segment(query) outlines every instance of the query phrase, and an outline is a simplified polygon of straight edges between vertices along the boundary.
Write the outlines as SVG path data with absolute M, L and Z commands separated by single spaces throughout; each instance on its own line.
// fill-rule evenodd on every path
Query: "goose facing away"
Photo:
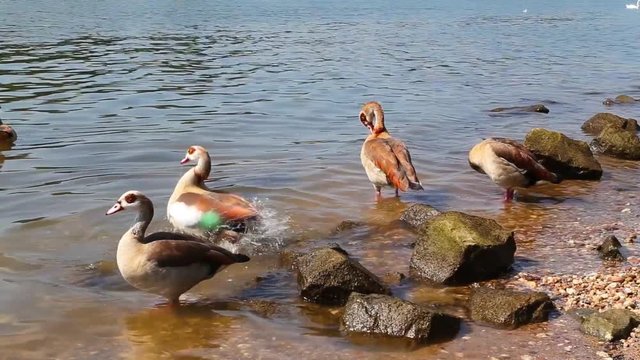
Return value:
M 210 155 L 204 147 L 195 145 L 188 148 L 185 158 L 180 161 L 181 165 L 196 160 L 196 166 L 188 170 L 179 180 L 169 200 L 167 207 L 168 219 L 175 228 L 185 232 L 200 236 L 215 232 L 224 228 L 229 228 L 233 230 L 244 231 L 248 223 L 258 217 L 258 212 L 247 200 L 235 194 L 213 191 L 206 186 L 204 182 L 209 176 L 211 168 L 211 162 Z
M 366 173 L 376 192 L 376 198 L 380 199 L 382 187 L 389 186 L 394 188 L 396 197 L 399 196 L 399 191 L 416 190 L 423 190 L 422 185 L 416 174 L 409 151 L 403 142 L 391 136 L 384 125 L 384 113 L 382 107 L 378 102 L 372 101 L 363 105 L 359 114 L 359 118 L 362 124 L 368 129 L 370 133 L 364 142 L 361 151 L 361 161 Z
M 471 167 L 478 172 L 488 175 L 493 182 L 506 189 L 504 200 L 511 201 L 514 196 L 514 189 L 530 187 L 543 180 L 556 184 L 560 182 L 561 178 L 538 163 L 534 154 L 518 142 L 504 138 L 488 138 L 477 144 L 470 150 L 468 160 Z
M 117 249 L 117 267 L 126 281 L 137 289 L 165 297 L 172 306 L 179 305 L 179 296 L 203 280 L 211 278 L 217 273 L 229 265 L 249 261 L 249 257 L 241 254 L 234 254 L 223 248 L 215 245 L 203 242 L 197 238 L 187 235 L 168 232 L 158 232 L 145 236 L 145 232 L 153 217 L 154 211 L 152 202 L 143 194 L 137 191 L 126 191 L 105 214 L 111 215 L 126 209 L 134 209 L 138 212 L 135 223 L 120 239 Z

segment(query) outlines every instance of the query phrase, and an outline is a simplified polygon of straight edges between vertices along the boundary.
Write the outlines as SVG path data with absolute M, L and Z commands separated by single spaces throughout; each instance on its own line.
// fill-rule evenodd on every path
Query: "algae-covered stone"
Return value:
M 434 339 L 451 338 L 459 331 L 460 323 L 459 319 L 448 315 L 431 312 L 420 306 L 404 300 L 389 296 L 373 294 L 367 295 L 352 293 L 347 302 L 343 316 L 341 326 L 342 330 L 353 333 L 365 333 L 408 338 L 423 343 Z
M 637 121 L 631 118 L 627 119 L 611 113 L 598 113 L 586 121 L 581 127 L 582 130 L 593 135 L 599 135 L 606 127 L 611 126 L 617 129 L 628 131 L 635 133 L 639 129 Z
M 414 203 L 408 206 L 403 212 L 400 218 L 400 220 L 410 225 L 415 228 L 419 228 L 428 220 L 435 216 L 440 214 L 440 211 L 427 204 Z
M 470 297 L 469 309 L 471 318 L 475 321 L 484 323 L 501 328 L 509 328 L 513 329 L 526 324 L 547 321 L 548 315 L 554 307 L 548 295 L 541 292 L 506 290 L 498 290 L 484 287 L 480 287 L 473 290 Z
M 551 171 L 559 175 L 564 179 L 573 179 L 596 180 L 600 179 L 602 175 L 602 169 L 599 163 L 595 158 L 587 142 L 572 139 L 561 133 L 541 128 L 533 128 L 526 136 L 524 145 L 532 151 L 536 156 L 541 164 Z
M 439 283 L 450 284 L 466 284 L 491 278 L 509 269 L 513 262 L 516 246 L 512 232 L 506 230 L 493 220 L 453 211 L 443 213 L 430 219 L 420 229 L 420 234 L 413 252 L 410 265 L 412 274 Z
M 296 265 L 298 283 L 302 297 L 308 301 L 328 305 L 344 305 L 352 292 L 356 292 L 368 294 L 372 293 L 389 294 L 389 289 L 373 274 L 356 261 L 350 258 L 345 251 L 340 248 L 333 247 L 318 249 L 300 257 L 295 261 Z
M 619 129 L 613 126 L 607 126 L 600 134 L 597 138 L 593 140 L 592 144 L 596 149 L 604 154 L 621 159 L 634 160 L 640 160 L 640 140 L 636 134 L 631 132 Z
M 610 309 L 600 313 L 595 313 L 584 318 L 581 324 L 581 330 L 585 333 L 599 338 L 606 341 L 612 341 L 627 338 L 633 329 L 640 324 L 640 320 L 638 315 L 629 310 L 621 309 Z

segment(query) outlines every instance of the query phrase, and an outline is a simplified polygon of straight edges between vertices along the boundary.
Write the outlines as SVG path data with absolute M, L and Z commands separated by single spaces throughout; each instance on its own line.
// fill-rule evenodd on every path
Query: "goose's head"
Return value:
M 208 153 L 206 149 L 204 147 L 196 145 L 195 145 L 188 147 L 185 157 L 180 162 L 181 164 L 185 164 L 191 161 L 196 161 Z
M 138 208 L 144 203 L 148 203 L 149 199 L 145 195 L 138 191 L 130 190 L 121 195 L 114 205 L 106 212 L 106 215 L 111 215 L 126 209 L 133 208 Z
M 8 125 L 5 125 L 0 122 L 0 142 L 7 142 L 12 143 L 16 141 L 17 139 L 17 135 L 14 129 Z
M 363 105 L 359 114 L 359 118 L 363 126 L 367 127 L 370 132 L 373 134 L 376 128 L 384 128 L 384 113 L 382 107 L 379 103 L 375 101 L 371 101 Z

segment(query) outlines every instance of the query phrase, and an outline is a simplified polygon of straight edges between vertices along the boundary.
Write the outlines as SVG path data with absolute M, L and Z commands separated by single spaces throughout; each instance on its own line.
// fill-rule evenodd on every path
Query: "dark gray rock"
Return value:
M 527 106 L 505 107 L 501 107 L 495 108 L 490 110 L 490 112 L 499 112 L 520 113 L 530 112 L 545 113 L 549 113 L 549 109 L 545 105 L 541 104 L 535 104 L 533 105 Z
M 342 330 L 353 333 L 365 333 L 408 338 L 422 343 L 444 338 L 452 338 L 459 331 L 460 323 L 459 319 L 448 315 L 431 312 L 420 306 L 413 303 L 389 296 L 373 294 L 367 295 L 352 293 L 346 305 L 341 326 Z
M 635 103 L 640 101 L 640 100 L 627 95 L 619 95 L 614 99 L 608 98 L 603 101 L 603 104 L 609 106 L 617 104 L 630 104 Z
M 356 261 L 350 258 L 342 248 L 320 248 L 296 259 L 297 279 L 301 295 L 305 300 L 326 305 L 344 305 L 352 291 L 366 294 L 374 293 L 383 294 L 390 294 L 389 289 L 373 274 Z
M 629 310 L 621 309 L 610 309 L 600 313 L 595 313 L 584 318 L 581 324 L 581 331 L 589 335 L 595 336 L 606 341 L 612 341 L 627 338 L 633 329 L 640 324 L 639 316 Z
M 600 134 L 606 127 L 611 126 L 617 129 L 623 130 L 635 133 L 639 129 L 637 121 L 631 118 L 627 119 L 611 113 L 598 113 L 586 121 L 580 128 L 587 133 L 594 135 Z
M 592 146 L 600 152 L 613 157 L 629 160 L 640 160 L 640 140 L 634 132 L 623 130 L 613 126 L 607 126 L 599 135 L 597 138 L 592 141 Z
M 587 142 L 572 139 L 561 133 L 541 128 L 533 128 L 526 136 L 524 145 L 532 151 L 536 156 L 541 164 L 551 171 L 559 175 L 564 179 L 599 180 L 602 175 L 602 167 L 595 158 Z
M 410 265 L 412 274 L 433 281 L 445 284 L 467 284 L 478 281 L 489 279 L 509 269 L 513 262 L 516 246 L 512 232 L 504 229 L 493 220 L 452 211 L 443 213 L 434 217 L 425 223 L 419 230 L 420 234 L 413 252 Z
M 602 259 L 607 260 L 615 260 L 622 261 L 625 259 L 620 250 L 622 246 L 618 239 L 615 236 L 611 235 L 604 240 L 602 244 L 597 247 L 597 251 L 599 252 Z
M 438 210 L 427 204 L 413 203 L 406 208 L 402 213 L 400 220 L 408 224 L 414 228 L 419 228 L 428 220 L 440 214 Z
M 527 292 L 511 290 L 499 290 L 483 287 L 473 289 L 470 297 L 469 306 L 471 319 L 475 321 L 491 325 L 496 327 L 513 329 L 526 324 L 547 321 L 548 315 L 554 308 L 553 304 L 547 294 L 540 292 Z

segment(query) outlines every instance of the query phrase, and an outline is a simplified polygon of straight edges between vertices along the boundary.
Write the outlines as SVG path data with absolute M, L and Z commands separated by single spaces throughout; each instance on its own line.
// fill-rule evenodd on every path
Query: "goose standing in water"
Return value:
M 210 154 L 203 147 L 195 145 L 189 147 L 185 157 L 180 163 L 185 164 L 191 161 L 197 161 L 197 165 L 187 171 L 178 182 L 168 202 L 167 211 L 168 219 L 175 228 L 195 235 L 202 236 L 214 233 L 225 228 L 241 232 L 245 231 L 248 222 L 258 217 L 258 212 L 248 201 L 238 195 L 211 191 L 204 183 L 210 174 L 211 166 Z
M 538 181 L 543 180 L 556 184 L 561 181 L 560 177 L 547 169 L 537 161 L 535 155 L 521 144 L 515 141 L 503 138 L 488 138 L 473 147 L 469 153 L 468 160 L 471 167 L 478 172 L 488 175 L 493 182 L 506 189 L 504 201 L 511 201 L 514 196 L 514 188 L 525 188 L 535 185 Z
M 373 101 L 364 104 L 360 111 L 359 118 L 361 122 L 370 132 L 361 149 L 361 161 L 366 173 L 376 192 L 376 199 L 380 199 L 382 187 L 387 186 L 395 188 L 395 196 L 399 197 L 399 191 L 416 190 L 424 190 L 416 174 L 408 149 L 402 141 L 392 137 L 387 130 L 384 123 L 384 113 L 382 107 L 378 102 Z
M 249 261 L 249 257 L 241 254 L 234 254 L 221 247 L 210 244 L 188 235 L 168 232 L 158 232 L 145 236 L 145 232 L 153 217 L 154 211 L 152 202 L 143 194 L 137 191 L 126 191 L 105 214 L 111 215 L 126 209 L 136 209 L 138 213 L 135 223 L 120 239 L 117 249 L 117 266 L 123 277 L 128 283 L 140 290 L 163 296 L 168 299 L 171 306 L 179 305 L 179 296 L 203 280 L 211 278 L 217 273 L 229 265 Z

